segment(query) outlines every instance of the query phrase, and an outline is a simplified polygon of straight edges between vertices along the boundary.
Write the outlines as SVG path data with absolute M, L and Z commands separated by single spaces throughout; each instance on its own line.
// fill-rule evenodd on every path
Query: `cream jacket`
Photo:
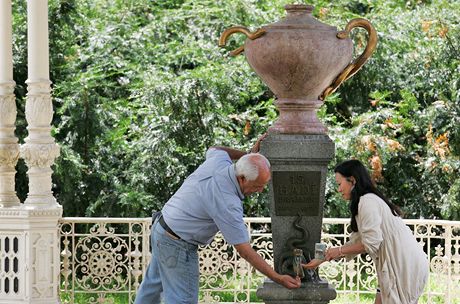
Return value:
M 375 264 L 382 301 L 383 304 L 409 304 L 416 303 L 422 293 L 428 278 L 429 268 L 428 259 L 421 246 L 416 240 L 411 230 L 404 223 L 401 218 L 393 215 L 390 209 L 382 199 L 374 194 L 366 194 L 360 198 L 357 217 L 358 233 L 352 233 L 350 243 L 362 242 L 366 251 L 371 257 Z M 347 255 L 347 259 L 353 258 L 353 255 Z

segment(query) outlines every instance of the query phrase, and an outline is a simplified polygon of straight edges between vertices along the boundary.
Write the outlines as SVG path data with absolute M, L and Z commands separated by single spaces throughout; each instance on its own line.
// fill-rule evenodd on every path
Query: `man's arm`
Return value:
M 232 160 L 237 160 L 246 154 L 248 154 L 248 152 L 246 152 L 239 150 L 227 147 L 221 146 L 214 146 L 210 148 L 212 148 L 220 150 L 227 152 Z M 267 137 L 267 133 L 264 133 L 256 142 L 249 152 L 252 153 L 258 153 L 260 149 L 260 143 Z
M 214 146 L 210 148 L 212 148 L 225 151 L 226 152 L 227 152 L 231 160 L 237 160 L 246 154 L 248 153 L 238 150 L 227 147 L 221 146 Z
M 288 275 L 281 275 L 274 271 L 270 265 L 251 247 L 249 243 L 242 243 L 235 246 L 239 254 L 255 268 L 262 273 L 271 279 L 275 282 L 280 284 L 287 288 L 292 289 L 300 287 L 301 282 L 299 277 L 295 278 Z

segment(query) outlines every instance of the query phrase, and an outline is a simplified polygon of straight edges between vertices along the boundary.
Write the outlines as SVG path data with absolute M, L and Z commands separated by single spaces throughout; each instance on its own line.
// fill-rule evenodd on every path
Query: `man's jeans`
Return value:
M 142 282 L 137 292 L 135 304 L 155 304 L 160 303 L 160 296 L 162 292 L 165 304 L 187 303 L 194 304 L 198 302 L 199 277 L 199 263 L 198 259 L 197 246 L 186 242 L 182 240 L 176 240 L 167 233 L 159 223 L 157 218 L 152 226 L 151 240 L 152 254 L 151 260 Z

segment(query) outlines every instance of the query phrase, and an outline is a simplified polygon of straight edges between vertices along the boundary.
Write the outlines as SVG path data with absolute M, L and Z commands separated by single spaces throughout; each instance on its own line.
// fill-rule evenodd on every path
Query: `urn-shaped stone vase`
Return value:
M 265 26 L 252 33 L 247 29 L 241 26 L 232 27 L 224 31 L 220 38 L 219 45 L 224 46 L 231 34 L 242 33 L 248 37 L 243 46 L 231 52 L 231 55 L 237 55 L 243 52 L 250 65 L 277 97 L 275 104 L 279 111 L 279 117 L 268 132 L 296 134 L 325 134 L 327 130 L 317 117 L 316 111 L 322 104 L 325 97 L 337 89 L 341 83 L 356 73 L 373 53 L 377 43 L 377 35 L 375 29 L 367 20 L 359 18 L 351 20 L 343 31 L 338 31 L 335 27 L 327 25 L 315 19 L 312 15 L 313 7 L 308 5 L 294 4 L 285 6 L 287 16 L 280 21 Z M 363 53 L 353 60 L 353 43 L 349 36 L 350 31 L 356 27 L 362 27 L 368 31 L 368 42 Z

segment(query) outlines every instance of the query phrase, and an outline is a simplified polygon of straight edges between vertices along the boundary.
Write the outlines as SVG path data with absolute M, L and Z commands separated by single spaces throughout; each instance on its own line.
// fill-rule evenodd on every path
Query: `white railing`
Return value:
M 61 298 L 64 303 L 132 303 L 150 257 L 149 243 L 151 218 L 145 218 L 63 218 L 60 223 L 61 253 Z M 255 295 L 256 288 L 262 283 L 264 278 L 243 259 L 239 258 L 237 252 L 218 235 L 210 245 L 200 248 L 200 303 L 245 303 L 260 302 Z M 460 222 L 425 220 L 404 220 L 414 232 L 416 237 L 424 247 L 429 257 L 431 274 L 424 294 L 419 303 L 460 303 Z M 331 303 L 364 303 L 375 294 L 376 276 L 372 262 L 367 255 L 362 255 L 347 263 L 342 261 L 323 264 L 320 270 L 320 275 L 334 285 L 338 293 L 338 299 Z M 271 264 L 273 260 L 273 250 L 270 227 L 270 218 L 245 218 L 251 236 L 253 247 Z M 348 240 L 348 219 L 324 219 L 322 240 L 331 245 L 340 245 Z

